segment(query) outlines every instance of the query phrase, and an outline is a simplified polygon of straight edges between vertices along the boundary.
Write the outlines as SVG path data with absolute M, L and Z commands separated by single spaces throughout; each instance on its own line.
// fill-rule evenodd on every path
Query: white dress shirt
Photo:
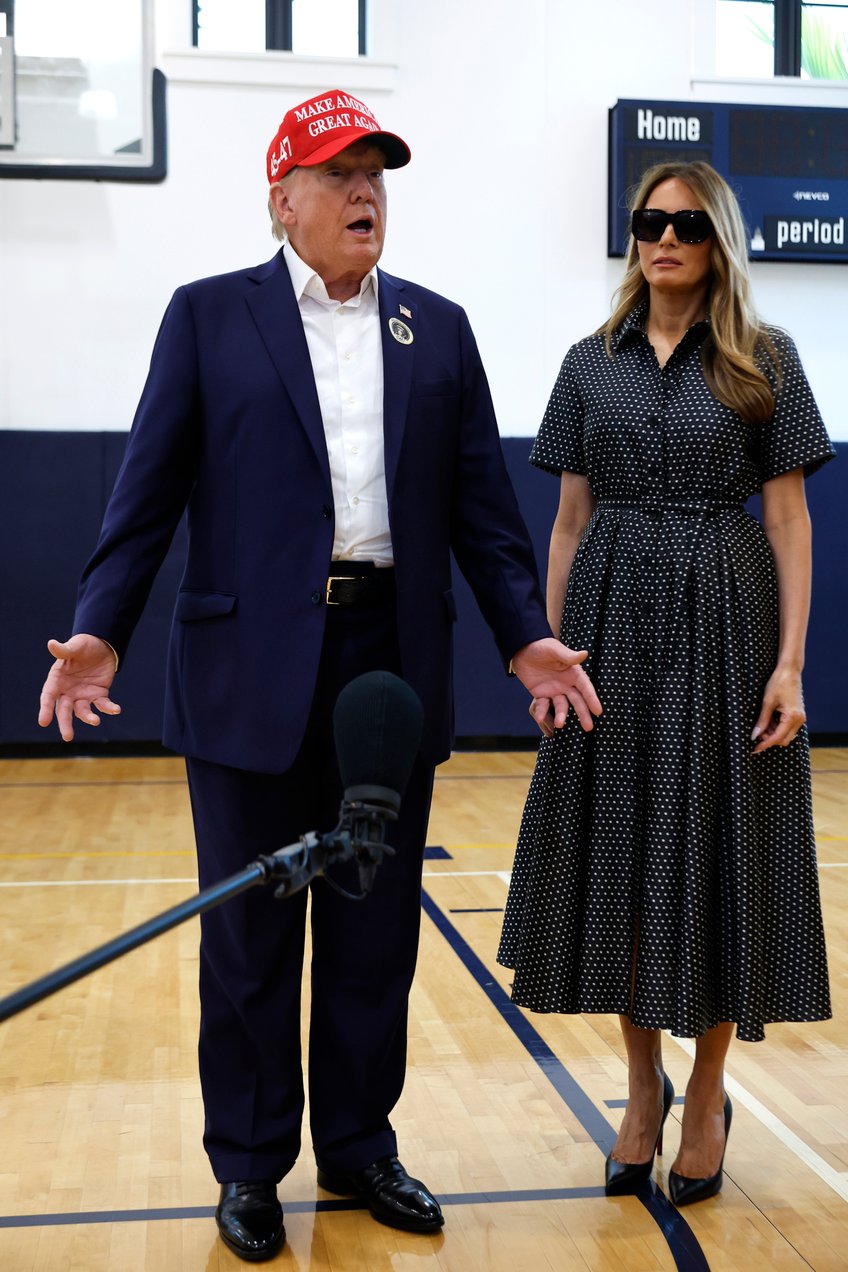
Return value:
M 287 242 L 284 253 L 301 314 L 321 410 L 328 453 L 335 512 L 335 533 L 332 556 L 338 560 L 370 560 L 381 566 L 393 565 L 385 474 L 383 428 L 383 364 L 377 293 L 378 283 L 376 267 L 364 278 L 358 294 L 342 303 L 329 297 L 324 283 Z

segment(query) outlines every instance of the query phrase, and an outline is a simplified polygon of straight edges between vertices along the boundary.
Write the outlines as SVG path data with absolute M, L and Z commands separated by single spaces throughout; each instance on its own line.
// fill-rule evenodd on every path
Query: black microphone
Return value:
M 359 676 L 348 684 L 339 695 L 333 714 L 334 738 L 344 793 L 341 809 L 341 825 L 348 829 L 359 864 L 360 882 L 363 893 L 369 891 L 384 854 L 393 850 L 384 844 L 385 822 L 396 819 L 418 749 L 423 727 L 423 708 L 414 690 L 400 678 L 386 671 L 375 671 Z

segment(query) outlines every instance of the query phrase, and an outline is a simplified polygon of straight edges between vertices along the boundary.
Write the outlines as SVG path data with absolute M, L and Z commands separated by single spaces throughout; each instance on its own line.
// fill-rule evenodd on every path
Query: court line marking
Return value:
M 825 1183 L 843 1199 L 848 1201 L 848 1172 L 840 1173 L 828 1164 L 803 1140 L 793 1132 L 735 1079 L 727 1077 L 727 1087 L 731 1094 Z M 182 1211 L 140 1212 L 114 1212 L 111 1218 L 106 1217 L 106 1212 L 96 1212 L 54 1216 L 24 1216 L 0 1217 L 0 1227 L 23 1226 L 35 1226 L 46 1223 L 66 1223 L 105 1222 L 123 1218 L 128 1221 L 134 1216 L 141 1220 L 156 1218 L 179 1218 Z M 141 884 L 173 884 L 196 885 L 196 879 L 180 878 L 163 879 L 86 880 L 13 882 L 0 882 L 0 887 L 90 886 Z M 508 885 L 510 875 L 508 871 L 439 871 L 423 871 L 424 877 L 496 877 Z M 526 1199 L 530 1194 L 457 1194 L 443 1200 L 448 1204 L 472 1204 L 472 1197 L 484 1200 L 501 1200 Z M 585 1122 L 551 1074 L 549 1063 L 544 1063 L 537 1046 L 527 1048 L 549 1077 L 558 1091 L 585 1126 Z M 592 1189 L 580 1190 L 551 1190 L 551 1197 L 604 1195 L 602 1188 Z M 311 1202 L 288 1204 L 288 1210 L 325 1208 L 333 1203 Z M 668 1035 L 673 1041 L 690 1056 L 694 1055 L 694 1043 Z M 528 1031 L 546 1048 L 540 1037 L 524 1017 L 519 1017 Z M 608 1147 L 606 1134 L 601 1138 L 590 1130 L 601 1151 Z M 489 975 L 486 985 L 476 977 L 492 1001 L 493 983 Z M 431 918 L 434 912 L 442 914 L 425 893 L 424 898 L 430 905 L 425 907 Z M 455 933 L 458 940 L 462 939 L 447 919 L 442 915 L 443 923 Z M 211 1208 L 198 1208 L 197 1213 L 205 1215 L 215 1213 Z M 514 1009 L 503 991 L 496 987 L 505 1000 L 507 1007 Z M 485 967 L 467 946 L 472 958 L 486 971 Z M 664 1206 L 668 1204 L 663 1194 L 654 1189 Z M 695 1267 L 692 1262 L 681 1264 L 674 1256 L 679 1267 Z M 653 1205 L 644 1198 L 640 1198 L 653 1214 Z M 500 1007 L 494 1003 L 511 1027 L 517 1032 Z M 655 1213 L 655 1218 L 665 1233 L 664 1224 Z M 588 1101 L 581 1089 L 577 1088 L 583 1101 Z M 576 1088 L 576 1082 L 563 1070 L 568 1079 Z M 448 941 L 459 954 L 454 940 Z M 555 1066 L 561 1063 L 551 1054 Z M 612 1131 L 601 1116 L 604 1127 Z M 696 1243 L 698 1256 L 703 1256 Z
M 185 776 L 171 778 L 167 777 L 140 779 L 67 779 L 57 778 L 46 781 L 0 781 L 0 789 L 17 789 L 40 788 L 46 789 L 94 786 L 133 786 L 138 787 L 187 786 Z M 532 777 L 532 764 L 525 771 L 496 774 L 474 773 L 458 774 L 435 772 L 435 782 L 475 781 L 480 782 L 527 780 Z M 848 769 L 817 768 L 814 764 L 811 771 L 813 778 L 820 775 L 844 775 Z M 27 760 L 9 760 L 0 758 L 0 765 L 27 762 Z M 175 757 L 140 757 L 147 759 L 171 759 Z M 105 757 L 76 757 L 82 759 L 109 759 Z M 113 757 L 119 762 L 135 757 Z
M 788 1127 L 737 1080 L 726 1074 L 725 1081 L 727 1091 L 769 1130 L 815 1174 L 844 1200 L 848 1201 L 848 1172 L 839 1172 L 823 1159 L 811 1146 Z M 691 1040 L 679 1038 L 665 1031 L 667 1037 L 694 1059 L 695 1047 Z
M 196 877 L 133 878 L 106 879 L 52 880 L 37 879 L 21 881 L 0 881 L 0 889 L 7 888 L 76 887 L 101 886 L 154 885 L 164 886 L 174 884 L 198 886 Z M 421 878 L 434 878 L 490 877 L 499 879 L 508 887 L 510 880 L 510 870 L 487 870 L 465 871 L 441 870 L 424 870 Z M 819 863 L 819 869 L 840 868 L 848 868 L 848 863 Z
M 187 788 L 186 777 L 171 778 L 163 777 L 142 779 L 59 779 L 44 781 L 0 781 L 0 790 L 9 789 L 83 789 L 87 787 L 113 786 L 118 787 L 156 788 L 163 786 L 181 786 Z M 435 782 L 474 781 L 510 781 L 521 780 L 528 781 L 533 775 L 529 768 L 526 772 L 507 774 L 435 774 Z M 0 764 L 7 762 L 17 762 L 0 760 Z
M 522 780 L 526 781 L 532 778 L 532 765 L 526 771 L 515 773 L 491 774 L 452 774 L 436 772 L 435 780 L 439 782 L 450 781 L 472 781 L 487 782 L 504 780 L 509 781 Z
M 0 888 L 80 887 L 97 886 L 123 886 L 144 884 L 157 885 L 183 884 L 197 886 L 197 881 L 196 877 L 141 878 L 52 880 L 0 881 Z M 498 878 L 508 884 L 509 880 L 509 872 L 501 871 L 423 871 L 424 878 L 454 877 L 482 877 L 489 876 Z
M 89 1224 L 211 1219 L 215 1214 L 215 1207 L 210 1206 L 182 1207 L 104 1211 L 58 1212 L 16 1216 L 0 1216 L 0 1229 L 28 1227 L 69 1226 Z M 443 1206 L 511 1203 L 512 1202 L 577 1200 L 605 1196 L 602 1185 L 559 1189 L 540 1189 L 441 1194 L 437 1197 Z M 364 1209 L 366 1203 L 356 1198 L 334 1198 L 283 1202 L 286 1215 L 297 1213 L 315 1213 Z
M 445 840 L 442 845 L 451 850 L 456 851 L 474 849 L 494 849 L 501 850 L 506 849 L 515 850 L 515 841 L 496 842 L 498 841 L 486 842 L 482 841 L 460 842 Z M 848 835 L 831 835 L 820 833 L 814 835 L 815 842 L 848 842 Z
M 154 788 L 162 786 L 188 786 L 184 777 L 153 779 L 119 779 L 65 780 L 22 782 L 10 782 L 0 781 L 0 790 L 11 789 L 48 789 L 67 788 L 84 789 L 88 787 L 94 787 L 131 786 L 141 788 L 149 787 Z
M 193 849 L 165 849 L 153 850 L 131 849 L 113 850 L 93 850 L 69 852 L 60 852 L 20 853 L 16 852 L 0 853 L 0 860 L 12 861 L 21 860 L 37 860 L 68 859 L 85 860 L 99 858 L 123 858 L 128 857 L 137 858 L 175 856 L 189 856 L 193 858 L 195 854 Z
M 197 886 L 197 876 L 189 877 L 138 878 L 49 880 L 37 879 L 21 881 L 0 881 L 0 888 L 57 887 L 118 886 L 145 884 L 156 885 L 184 884 Z M 495 877 L 509 885 L 509 871 L 423 871 L 423 877 L 428 878 L 453 877 Z
M 828 1186 L 844 1200 L 848 1201 L 848 1172 L 840 1173 L 827 1162 L 808 1144 L 787 1126 L 738 1081 L 728 1075 L 726 1079 L 726 1086 L 731 1095 L 751 1113 L 764 1127 L 772 1132 L 781 1142 Z M 696 1053 L 694 1043 L 667 1033 L 668 1037 L 691 1057 Z M 506 876 L 509 882 L 509 872 L 497 872 Z
M 76 887 L 97 886 L 120 886 L 145 884 L 160 885 L 180 884 L 197 886 L 197 876 L 193 878 L 160 878 L 70 880 L 0 881 L 0 888 Z
M 595 1144 L 602 1154 L 607 1155 L 615 1144 L 616 1132 L 600 1110 L 534 1027 L 527 1015 L 515 1005 L 489 969 L 426 891 L 422 889 L 422 909 L 489 1001 L 504 1023 L 511 1031 Z M 654 1180 L 644 1182 L 633 1195 L 646 1209 L 657 1225 L 679 1272 L 709 1272 L 709 1265 L 695 1235 L 683 1216 L 670 1202 Z

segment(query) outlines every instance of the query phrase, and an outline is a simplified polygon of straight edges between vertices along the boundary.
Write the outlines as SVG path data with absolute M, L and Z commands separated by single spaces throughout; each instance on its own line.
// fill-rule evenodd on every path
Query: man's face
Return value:
M 272 204 L 296 252 L 323 280 L 331 297 L 340 300 L 347 300 L 358 291 L 361 281 L 377 262 L 382 254 L 386 217 L 386 193 L 383 180 L 385 160 L 382 150 L 365 139 L 346 148 L 330 160 L 315 166 L 296 168 L 282 185 L 271 187 Z

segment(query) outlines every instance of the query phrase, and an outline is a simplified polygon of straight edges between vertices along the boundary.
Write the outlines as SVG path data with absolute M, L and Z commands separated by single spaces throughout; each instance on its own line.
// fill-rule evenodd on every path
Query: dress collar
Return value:
M 611 343 L 614 351 L 626 344 L 641 339 L 647 340 L 646 326 L 649 306 L 647 300 L 643 300 L 632 309 L 612 335 Z M 705 318 L 691 325 L 681 338 L 677 347 L 702 343 L 711 330 L 709 313 Z

